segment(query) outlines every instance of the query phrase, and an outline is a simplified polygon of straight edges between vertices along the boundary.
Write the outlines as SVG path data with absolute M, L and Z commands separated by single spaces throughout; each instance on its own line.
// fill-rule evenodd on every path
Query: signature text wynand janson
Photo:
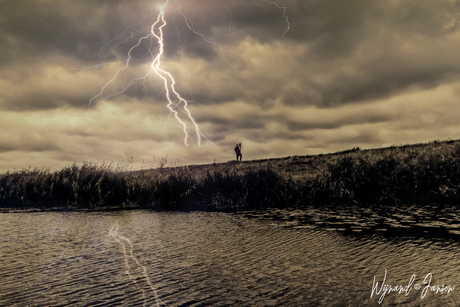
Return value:
M 428 292 L 439 294 L 448 294 L 454 291 L 455 287 L 450 285 L 432 285 L 432 274 L 428 273 L 423 280 L 423 284 L 415 283 L 416 278 L 416 274 L 413 274 L 406 285 L 397 285 L 393 286 L 386 283 L 387 271 L 385 267 L 385 273 L 384 278 L 379 287 L 379 282 L 376 282 L 376 277 L 374 277 L 370 298 L 374 296 L 380 296 L 378 302 L 382 303 L 386 295 L 392 292 L 396 292 L 408 296 L 412 289 L 417 291 L 421 290 L 420 296 L 424 299 Z

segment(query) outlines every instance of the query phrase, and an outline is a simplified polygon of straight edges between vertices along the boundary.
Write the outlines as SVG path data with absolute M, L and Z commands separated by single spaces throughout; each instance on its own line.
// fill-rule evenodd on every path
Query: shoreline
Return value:
M 335 153 L 256 160 L 170 167 L 120 172 L 116 165 L 87 162 L 80 166 L 74 164 L 55 172 L 42 169 L 24 170 L 0 174 L 0 210 L 102 210 L 107 211 L 141 209 L 151 209 L 159 211 L 218 211 L 233 212 L 268 208 L 347 207 L 354 206 L 365 207 L 382 206 L 386 207 L 437 204 L 442 206 L 460 202 L 460 140 L 448 140 L 419 144 L 405 145 L 363 150 L 356 148 Z

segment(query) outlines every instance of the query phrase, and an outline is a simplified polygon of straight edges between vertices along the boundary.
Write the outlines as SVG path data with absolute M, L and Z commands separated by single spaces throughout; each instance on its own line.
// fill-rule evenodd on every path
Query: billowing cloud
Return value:
M 233 158 L 232 144 L 243 141 L 244 159 L 322 153 L 359 146 L 364 148 L 458 137 L 458 100 L 460 91 L 459 28 L 460 4 L 455 1 L 299 0 L 232 0 L 216 1 L 194 0 L 168 0 L 165 8 L 164 47 L 162 67 L 174 76 L 177 90 L 190 104 L 189 109 L 204 136 L 202 147 L 198 146 L 194 128 L 183 107 L 177 108 L 179 117 L 188 125 L 189 147 L 185 146 L 183 128 L 169 112 L 162 80 L 149 69 L 158 49 L 158 42 L 149 35 L 164 0 L 117 0 L 64 2 L 56 0 L 0 0 L 0 125 L 2 129 L 0 170 L 40 165 L 56 167 L 85 160 L 123 160 L 131 156 L 138 162 L 168 155 L 172 160 L 179 159 L 186 164 L 228 161 Z

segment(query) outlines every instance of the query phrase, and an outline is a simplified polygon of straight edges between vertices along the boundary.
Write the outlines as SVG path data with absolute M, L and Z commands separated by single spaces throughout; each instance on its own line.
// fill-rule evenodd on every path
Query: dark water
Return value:
M 387 293 L 380 306 L 458 306 L 460 299 L 460 262 L 459 243 L 455 237 L 387 236 L 380 233 L 354 235 L 306 223 L 250 217 L 242 214 L 208 213 L 157 213 L 146 211 L 128 211 L 105 213 L 64 212 L 30 213 L 0 213 L 0 306 L 303 306 L 378 306 L 383 290 L 371 297 L 374 275 L 380 287 L 387 269 L 385 284 L 407 286 L 414 273 L 415 277 L 408 294 L 395 292 Z M 450 293 L 428 291 L 422 299 L 424 278 L 431 273 L 431 286 L 440 285 L 455 287 Z M 417 283 L 421 285 L 421 290 L 413 289 Z

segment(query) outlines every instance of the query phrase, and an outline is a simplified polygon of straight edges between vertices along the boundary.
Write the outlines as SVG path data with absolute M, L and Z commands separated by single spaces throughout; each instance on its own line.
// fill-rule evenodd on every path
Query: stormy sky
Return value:
M 156 167 L 163 156 L 177 165 L 225 162 L 234 159 L 233 144 L 242 142 L 244 160 L 335 152 L 353 147 L 370 148 L 460 137 L 460 59 L 458 55 L 460 48 L 460 2 L 452 0 L 279 0 L 275 1 L 253 0 L 81 0 L 77 1 L 47 0 L 0 0 L 0 171 L 33 167 L 59 167 L 85 161 L 134 161 L 135 167 Z M 184 143 L 183 127 L 169 110 L 163 80 L 151 70 L 151 64 L 160 49 L 150 30 L 165 3 L 164 49 L 160 68 L 174 76 L 176 90 L 189 104 L 189 109 L 203 136 L 201 145 L 181 100 L 175 99 L 173 105 L 189 131 L 188 148 Z

